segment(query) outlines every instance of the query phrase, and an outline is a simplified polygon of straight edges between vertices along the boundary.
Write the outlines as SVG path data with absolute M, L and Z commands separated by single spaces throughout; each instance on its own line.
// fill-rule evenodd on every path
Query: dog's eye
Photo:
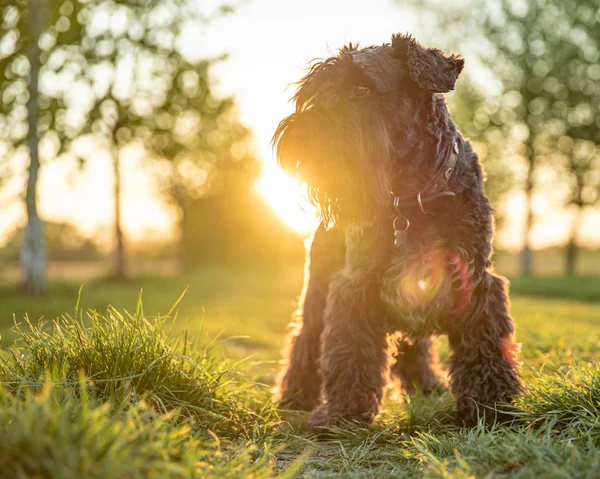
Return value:
M 352 96 L 352 97 L 356 98 L 363 97 L 367 96 L 370 92 L 370 88 L 365 86 L 359 86 L 353 91 Z

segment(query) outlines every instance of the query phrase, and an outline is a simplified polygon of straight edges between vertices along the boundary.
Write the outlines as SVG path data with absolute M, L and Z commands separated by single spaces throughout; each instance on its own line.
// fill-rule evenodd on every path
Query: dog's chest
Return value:
M 376 271 L 382 299 L 388 310 L 395 328 L 418 335 L 445 331 L 449 321 L 455 320 L 464 314 L 470 303 L 474 288 L 473 273 L 473 263 L 465 251 L 447 246 L 447 242 L 433 230 L 420 235 L 421 241 L 410 242 L 405 246 L 398 248 L 391 247 L 391 239 L 374 228 L 353 226 L 346 229 L 346 267 L 351 270 L 371 270 Z M 389 240 L 389 244 L 383 242 Z
M 416 334 L 429 334 L 446 330 L 448 322 L 456 319 L 463 315 L 470 303 L 473 290 L 473 278 L 472 269 L 467 258 L 456 251 L 440 244 L 435 244 L 429 247 L 421 247 L 416 251 L 392 256 L 388 268 L 381 274 L 381 297 L 388 308 L 394 325 L 399 329 Z

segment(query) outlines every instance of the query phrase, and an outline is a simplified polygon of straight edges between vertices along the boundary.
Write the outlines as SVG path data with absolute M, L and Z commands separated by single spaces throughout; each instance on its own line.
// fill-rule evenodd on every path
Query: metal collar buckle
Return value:
M 454 140 L 452 148 L 431 180 L 416 193 L 416 203 L 422 213 L 426 215 L 432 214 L 425 210 L 424 203 L 441 197 L 450 196 L 456 196 L 455 192 L 444 189 L 454 172 L 458 158 L 459 150 L 458 140 Z M 393 198 L 393 205 L 396 211 L 396 215 L 393 221 L 394 239 L 394 246 L 400 247 L 406 244 L 407 236 L 407 231 L 410 225 L 410 221 L 404 216 L 400 208 L 401 204 L 414 204 L 414 193 L 398 194 L 392 192 Z M 400 229 L 398 221 L 405 221 L 404 226 Z

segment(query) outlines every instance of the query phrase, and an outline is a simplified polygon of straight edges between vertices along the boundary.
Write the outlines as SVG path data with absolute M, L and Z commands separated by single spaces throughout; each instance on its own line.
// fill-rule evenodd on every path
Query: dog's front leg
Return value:
M 504 421 L 510 418 L 497 409 L 499 403 L 508 402 L 523 389 L 519 375 L 518 346 L 514 341 L 514 324 L 508 312 L 508 303 L 504 280 L 490 273 L 486 273 L 474 294 L 472 304 L 465 318 L 449 326 L 449 340 L 452 351 L 450 366 L 451 389 L 455 398 L 458 417 L 465 426 L 474 426 L 482 417 L 488 425 L 498 420 Z
M 327 295 L 332 274 L 343 266 L 345 248 L 343 235 L 337 230 L 328 231 L 322 223 L 315 233 L 307 253 L 307 263 L 305 273 L 305 284 L 300 303 L 289 339 L 288 352 L 279 383 L 279 393 L 282 406 L 290 409 L 311 411 L 319 404 L 321 382 L 318 371 L 318 363 L 320 352 L 320 339 L 324 326 L 323 318 Z
M 386 319 L 382 311 L 379 290 L 373 274 L 360 270 L 350 272 L 344 271 L 335 275 L 330 287 L 325 314 L 325 326 L 321 346 L 321 363 L 322 389 L 325 402 L 315 412 L 309 421 L 309 427 L 317 432 L 320 427 L 339 425 L 343 420 L 370 422 L 378 411 L 386 382 L 386 377 L 388 358 L 387 354 Z

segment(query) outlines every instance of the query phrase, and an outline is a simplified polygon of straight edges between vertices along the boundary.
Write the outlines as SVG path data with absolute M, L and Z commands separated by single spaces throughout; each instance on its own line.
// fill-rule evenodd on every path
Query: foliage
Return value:
M 31 38 L 30 32 L 28 2 L 24 0 L 2 0 L 2 16 L 0 26 L 0 95 L 0 142 L 10 151 L 18 150 L 25 141 L 28 130 L 26 105 L 30 94 L 28 90 L 30 67 L 27 58 L 27 48 L 32 43 L 38 43 L 42 51 L 42 69 L 39 76 L 50 75 L 54 69 L 63 67 L 61 62 L 72 43 L 78 41 L 81 30 L 80 2 L 68 0 L 48 0 L 46 21 L 41 38 Z M 39 105 L 42 111 L 39 120 L 38 128 L 42 143 L 47 142 L 56 153 L 57 149 L 56 141 L 66 134 L 65 111 L 59 107 L 56 95 L 56 84 L 41 81 Z M 4 158 L 10 158 L 8 153 Z
M 100 255 L 97 245 L 91 240 L 83 236 L 74 225 L 68 223 L 50 222 L 45 222 L 44 232 L 45 238 L 45 243 L 48 255 L 51 260 L 68 260 L 97 259 Z M 4 261 L 8 262 L 17 260 L 23 241 L 24 234 L 23 230 L 16 230 L 8 239 L 5 246 L 0 251 L 0 258 Z
M 120 195 L 120 156 L 126 148 L 137 149 L 145 170 L 156 174 L 156 191 L 175 207 L 179 222 L 182 264 L 187 266 L 186 256 L 194 245 L 189 237 L 191 231 L 217 220 L 213 217 L 201 219 L 206 223 L 193 225 L 187 216 L 202 198 L 218 196 L 225 204 L 232 197 L 245 199 L 253 195 L 254 183 L 259 171 L 258 163 L 252 151 L 249 132 L 239 121 L 234 98 L 217 96 L 210 74 L 214 65 L 226 57 L 204 58 L 201 44 L 184 40 L 202 33 L 211 21 L 232 11 L 233 4 L 220 3 L 200 9 L 192 1 L 140 0 L 51 0 L 47 7 L 50 19 L 39 42 L 42 53 L 42 63 L 39 75 L 41 112 L 39 121 L 40 147 L 46 160 L 66 151 L 78 157 L 82 165 L 94 151 L 106 150 L 112 158 L 115 178 L 115 197 Z M 27 81 L 29 70 L 24 52 L 31 40 L 28 36 L 28 2 L 19 1 L 3 9 L 3 39 L 0 45 L 0 71 L 3 80 L 0 86 L 0 154 L 3 158 L 16 157 L 2 152 L 23 153 L 22 145 L 27 135 Z M 120 224 L 120 199 L 116 199 L 117 276 L 125 276 L 124 242 Z M 2 161 L 0 165 L 3 179 L 19 173 L 14 162 Z M 261 217 L 267 215 L 268 206 L 260 203 L 263 208 L 256 212 L 254 224 L 258 230 Z
M 515 171 L 511 166 L 511 162 L 506 161 L 505 138 L 502 128 L 491 120 L 490 113 L 494 108 L 498 108 L 496 100 L 486 96 L 476 84 L 466 75 L 457 85 L 456 91 L 449 100 L 449 106 L 452 117 L 461 131 L 473 144 L 475 150 L 484 166 L 486 176 L 485 191 L 493 206 L 497 210 L 495 215 L 498 226 L 502 220 L 506 212 L 501 208 L 503 201 L 507 198 L 507 194 L 515 190 Z
M 80 66 L 69 87 L 75 85 L 86 94 L 83 103 L 63 94 L 64 103 L 80 117 L 73 139 L 92 134 L 89 138 L 109 152 L 115 164 L 115 177 L 119 178 L 119 158 L 126 147 L 139 148 L 146 170 L 156 172 L 157 191 L 177 209 L 182 246 L 186 248 L 190 245 L 187 215 L 192 203 L 200 198 L 225 193 L 232 196 L 249 194 L 258 173 L 257 160 L 250 152 L 249 131 L 239 122 L 233 97 L 219 98 L 209 75 L 214 65 L 224 57 L 203 58 L 199 47 L 183 49 L 183 39 L 191 29 L 201 33 L 218 12 L 206 16 L 189 1 L 181 0 L 174 2 L 165 0 L 114 2 L 110 0 L 93 0 L 86 3 L 84 11 L 91 20 L 83 29 L 81 42 L 72 53 L 68 62 Z
M 256 190 L 248 185 L 247 189 L 233 189 L 229 192 L 197 200 L 190 203 L 188 213 L 184 220 L 187 230 L 184 256 L 187 266 L 198 265 L 219 264 L 223 266 L 242 263 L 253 264 L 257 263 L 275 265 L 284 262 L 296 263 L 302 260 L 304 253 L 303 241 L 298 234 L 282 224 L 281 220 Z

